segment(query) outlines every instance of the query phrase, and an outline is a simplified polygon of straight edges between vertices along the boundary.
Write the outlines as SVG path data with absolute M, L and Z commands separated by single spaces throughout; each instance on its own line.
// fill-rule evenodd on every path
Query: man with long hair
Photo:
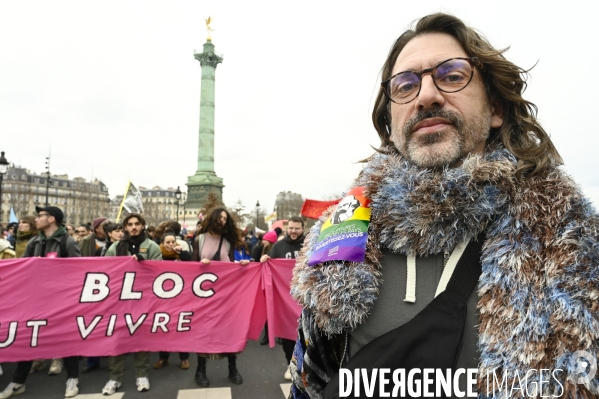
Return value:
M 193 260 L 208 264 L 212 261 L 230 262 L 234 262 L 234 249 L 242 243 L 242 235 L 231 215 L 225 208 L 219 207 L 210 212 L 208 216 L 203 220 L 198 234 L 195 238 L 193 244 Z M 198 355 L 198 365 L 195 376 L 195 380 L 198 386 L 205 387 L 209 387 L 209 381 L 206 371 L 207 359 L 217 360 L 226 357 L 228 358 L 229 380 L 235 384 L 242 384 L 243 380 L 236 366 L 237 353 L 203 353 Z M 238 263 L 243 266 L 247 265 L 249 261 L 243 260 Z
M 292 366 L 292 398 L 330 398 L 348 389 L 347 375 L 359 376 L 356 370 L 404 370 L 406 375 L 415 370 L 478 370 L 475 385 L 461 377 L 447 395 L 472 389 L 484 397 L 509 397 L 493 379 L 518 387 L 522 396 L 550 395 L 584 398 L 599 396 L 599 378 L 591 371 L 599 352 L 598 338 L 599 258 L 599 217 L 575 183 L 559 167 L 563 161 L 536 117 L 536 106 L 522 98 L 527 72 L 508 60 L 481 35 L 454 16 L 440 13 L 424 17 L 395 41 L 382 68 L 382 83 L 371 115 L 382 144 L 369 159 L 351 189 L 363 191 L 370 202 L 370 218 L 362 262 L 341 254 L 343 241 L 338 241 L 331 254 L 341 253 L 336 260 L 312 264 L 310 255 L 325 244 L 319 241 L 320 227 L 327 228 L 332 211 L 325 214 L 309 233 L 294 270 L 291 293 L 303 307 Z M 552 379 L 539 383 L 539 369 L 554 372 Z M 410 391 L 418 384 L 432 392 L 425 376 L 407 387 Z M 588 378 L 579 376 L 581 368 L 592 367 Z M 377 394 L 386 382 L 379 378 L 374 382 Z M 536 378 L 519 379 L 536 369 Z M 579 361 L 581 354 L 588 354 L 586 362 Z

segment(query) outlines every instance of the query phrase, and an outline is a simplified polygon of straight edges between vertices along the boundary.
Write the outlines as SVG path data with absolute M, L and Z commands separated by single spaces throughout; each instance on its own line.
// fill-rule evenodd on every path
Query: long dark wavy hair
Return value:
M 503 124 L 500 128 L 491 129 L 488 144 L 501 143 L 517 157 L 518 163 L 517 175 L 519 179 L 525 171 L 527 176 L 532 176 L 554 165 L 561 165 L 563 161 L 548 135 L 537 120 L 537 106 L 521 97 L 526 87 L 527 70 L 522 69 L 506 59 L 502 54 L 508 49 L 496 50 L 484 37 L 455 16 L 442 13 L 436 13 L 424 17 L 417 22 L 415 28 L 404 32 L 394 43 L 382 68 L 382 82 L 390 78 L 396 59 L 406 44 L 415 37 L 430 33 L 446 33 L 456 39 L 470 57 L 477 57 L 483 65 L 481 73 L 490 104 L 500 104 L 503 110 Z M 377 151 L 382 152 L 393 146 L 387 128 L 390 132 L 389 102 L 382 88 L 378 92 L 372 115 L 372 120 L 381 140 L 381 144 Z
M 240 229 L 236 225 L 231 214 L 223 207 L 219 207 L 212 210 L 210 213 L 202 222 L 199 234 L 210 233 L 214 235 L 222 235 L 231 245 L 233 249 L 239 246 L 240 237 L 242 236 Z M 222 212 L 225 212 L 227 216 L 227 220 L 224 226 L 220 223 L 220 216 Z

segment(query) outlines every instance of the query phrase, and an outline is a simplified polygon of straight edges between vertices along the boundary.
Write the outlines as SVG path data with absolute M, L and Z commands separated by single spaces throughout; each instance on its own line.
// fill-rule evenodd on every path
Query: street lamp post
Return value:
M 178 185 L 176 192 L 175 190 L 175 196 L 177 200 L 177 216 L 176 220 L 178 223 L 179 217 L 179 203 L 181 198 L 181 194 L 182 194 L 180 189 Z
M 3 150 L 0 154 L 0 222 L 2 219 L 3 214 L 2 207 L 3 203 L 2 198 L 2 191 L 3 177 L 4 175 L 7 171 L 9 163 L 5 157 L 5 153 Z
M 259 214 L 259 210 L 260 206 L 259 199 L 256 204 L 256 219 L 255 234 L 257 234 L 258 224 Z
M 183 219 L 184 224 L 186 223 L 186 219 L 185 221 L 186 215 L 186 203 L 187 195 L 186 193 L 183 199 L 183 208 L 184 212 Z
M 49 187 L 50 181 L 50 158 L 48 157 L 46 157 L 46 169 L 47 173 L 46 188 L 45 201 L 45 205 L 47 208 L 49 204 L 48 201 Z

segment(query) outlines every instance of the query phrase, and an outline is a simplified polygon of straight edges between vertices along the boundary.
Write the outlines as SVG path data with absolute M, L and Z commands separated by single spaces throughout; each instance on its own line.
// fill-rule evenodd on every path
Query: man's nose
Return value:
M 416 107 L 419 109 L 429 109 L 435 107 L 443 107 L 445 100 L 445 98 L 440 90 L 436 86 L 433 80 L 432 75 L 427 74 L 422 77 L 420 93 L 416 99 Z

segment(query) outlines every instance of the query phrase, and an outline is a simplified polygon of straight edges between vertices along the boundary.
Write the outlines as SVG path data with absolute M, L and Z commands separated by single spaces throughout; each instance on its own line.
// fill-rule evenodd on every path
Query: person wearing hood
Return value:
M 51 206 L 43 208 L 36 205 L 36 211 L 38 215 L 35 219 L 35 224 L 40 233 L 29 241 L 25 250 L 23 257 L 47 257 L 51 258 L 62 257 L 68 258 L 81 256 L 79 248 L 76 242 L 67 232 L 63 224 L 64 215 L 61 209 Z M 5 399 L 25 392 L 25 383 L 33 364 L 33 361 L 20 361 L 13 375 L 12 381 L 0 394 L 0 399 Z M 67 372 L 67 379 L 65 395 L 67 398 L 76 396 L 79 392 L 78 383 L 79 365 L 78 367 L 79 356 L 64 358 L 64 365 Z

